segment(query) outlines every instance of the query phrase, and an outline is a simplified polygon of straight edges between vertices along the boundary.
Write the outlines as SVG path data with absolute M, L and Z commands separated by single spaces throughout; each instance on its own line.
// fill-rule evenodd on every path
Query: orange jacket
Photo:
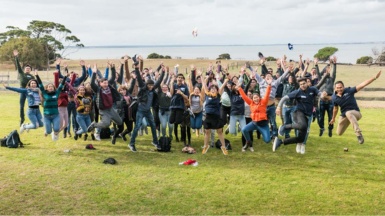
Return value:
M 258 122 L 256 121 L 268 120 L 266 110 L 269 99 L 269 97 L 271 90 L 271 85 L 268 85 L 264 98 L 262 98 L 258 104 L 254 103 L 252 99 L 248 98 L 246 94 L 244 92 L 242 88 L 239 88 L 239 91 L 244 101 L 250 106 L 250 110 L 251 112 L 250 116 L 252 120 L 253 121 Z

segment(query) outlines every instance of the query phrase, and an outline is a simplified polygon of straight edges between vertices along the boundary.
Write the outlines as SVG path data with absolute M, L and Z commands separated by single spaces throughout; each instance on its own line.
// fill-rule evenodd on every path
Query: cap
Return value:
M 85 148 L 91 150 L 96 150 L 96 148 L 93 148 L 95 147 L 91 144 L 87 144 Z

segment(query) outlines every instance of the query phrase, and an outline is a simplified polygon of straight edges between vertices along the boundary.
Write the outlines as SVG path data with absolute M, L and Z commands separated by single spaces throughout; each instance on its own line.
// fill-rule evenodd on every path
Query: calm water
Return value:
M 229 53 L 232 59 L 247 60 L 258 60 L 258 52 L 262 52 L 266 56 L 280 57 L 285 54 L 289 59 L 298 60 L 300 54 L 303 54 L 304 58 L 308 58 L 313 59 L 314 54 L 320 49 L 327 46 L 332 46 L 338 48 L 338 52 L 335 54 L 338 58 L 338 62 L 345 63 L 355 63 L 357 59 L 363 56 L 373 56 L 372 48 L 376 48 L 380 50 L 385 46 L 385 42 L 380 43 L 348 44 L 336 44 L 298 45 L 294 44 L 294 49 L 290 51 L 286 45 L 247 45 L 205 46 L 130 46 L 118 46 L 90 47 L 82 48 L 75 52 L 69 49 L 66 53 L 71 53 L 65 56 L 66 58 L 75 59 L 111 59 L 118 58 L 126 54 L 130 56 L 136 54 L 140 54 L 145 57 L 151 53 L 157 53 L 161 55 L 168 55 L 173 58 L 192 59 L 201 58 L 216 59 L 220 54 Z

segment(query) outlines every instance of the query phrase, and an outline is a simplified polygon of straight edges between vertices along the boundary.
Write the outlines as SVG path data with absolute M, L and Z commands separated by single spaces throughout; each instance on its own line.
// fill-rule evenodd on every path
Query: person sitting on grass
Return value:
M 332 118 L 329 124 L 334 124 L 336 116 L 338 112 L 338 107 L 341 107 L 341 114 L 337 128 L 337 135 L 342 135 L 350 124 L 352 124 L 359 143 L 362 144 L 364 143 L 364 138 L 361 130 L 358 124 L 358 122 L 362 117 L 354 95 L 359 91 L 380 77 L 382 71 L 379 71 L 376 76 L 365 81 L 354 87 L 349 87 L 345 88 L 343 81 L 337 81 L 335 84 L 335 91 L 332 97 L 332 100 L 334 105 Z

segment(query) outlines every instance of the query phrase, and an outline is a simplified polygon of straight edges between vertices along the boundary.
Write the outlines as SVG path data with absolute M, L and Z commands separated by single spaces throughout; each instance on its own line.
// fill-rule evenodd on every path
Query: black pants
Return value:
M 229 120 L 230 113 L 231 109 L 231 107 L 228 107 L 221 105 L 220 112 L 220 119 L 222 120 L 223 124 L 223 125 L 228 124 Z
M 156 127 L 157 131 L 158 130 L 160 129 L 160 125 L 159 112 L 159 106 L 155 106 L 157 107 L 153 107 L 152 109 L 153 113 L 152 111 L 153 114 Z
M 184 110 L 182 109 L 176 109 L 172 108 L 170 114 L 170 118 L 169 120 L 170 124 L 180 124 L 182 123 L 184 119 L 183 116 Z
M 117 126 L 117 130 L 116 127 L 115 123 L 114 125 L 114 132 L 113 136 L 114 138 L 118 137 L 120 133 L 122 133 L 124 129 L 124 125 L 126 125 L 127 134 L 128 133 L 130 133 L 133 129 L 133 120 L 129 120 L 129 118 L 125 117 L 121 120 L 123 120 L 123 124 Z
M 283 142 L 285 145 L 289 144 L 293 144 L 302 143 L 305 139 L 307 133 L 308 123 L 308 118 L 302 111 L 298 110 L 295 110 L 293 114 L 293 123 L 284 125 L 285 129 L 297 129 L 298 131 L 298 136 L 284 139 Z

